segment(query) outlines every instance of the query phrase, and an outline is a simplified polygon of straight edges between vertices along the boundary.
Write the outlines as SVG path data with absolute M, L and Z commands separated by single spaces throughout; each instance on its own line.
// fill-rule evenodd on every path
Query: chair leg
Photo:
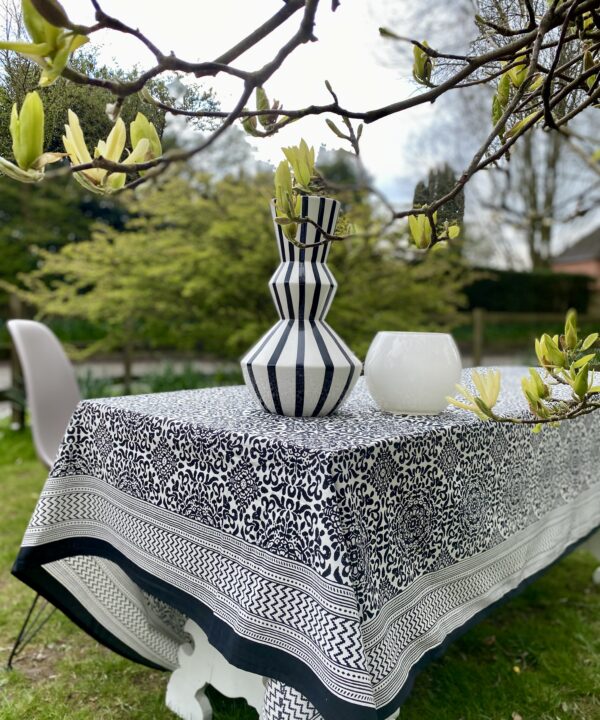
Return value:
M 13 670 L 13 661 L 21 652 L 26 645 L 34 638 L 57 609 L 38 594 L 36 594 L 26 615 L 22 626 L 18 634 L 9 656 L 7 663 L 6 670 Z

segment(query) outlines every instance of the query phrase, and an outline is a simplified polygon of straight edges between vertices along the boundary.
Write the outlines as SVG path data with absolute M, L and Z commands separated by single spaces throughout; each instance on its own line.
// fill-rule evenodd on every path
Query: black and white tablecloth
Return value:
M 202 626 L 212 644 L 234 665 L 270 678 L 265 699 L 265 717 L 271 720 L 323 717 L 327 720 L 372 720 L 386 718 L 405 700 L 416 674 L 445 644 L 503 597 L 525 584 L 600 525 L 600 415 L 590 415 L 534 435 L 528 427 L 484 423 L 457 408 L 429 418 L 391 416 L 377 410 L 361 380 L 348 402 L 332 417 L 295 419 L 269 415 L 257 407 L 244 386 L 85 401 L 76 409 L 23 541 L 14 572 L 102 642 L 126 656 L 155 667 L 174 669 L 186 616 Z M 527 370 L 505 368 L 500 409 L 525 413 L 517 382 Z

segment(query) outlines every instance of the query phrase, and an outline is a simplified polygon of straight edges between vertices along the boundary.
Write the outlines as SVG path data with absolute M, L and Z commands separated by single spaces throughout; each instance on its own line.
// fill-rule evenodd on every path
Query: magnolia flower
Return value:
M 279 163 L 275 173 L 275 202 L 276 222 L 283 226 L 283 230 L 286 236 L 290 241 L 294 242 L 297 232 L 297 223 L 292 219 L 301 215 L 301 200 L 300 196 L 294 196 L 292 184 L 292 177 L 289 165 L 287 161 L 284 160 Z
M 131 153 L 123 161 L 121 158 L 126 144 L 126 128 L 122 119 L 118 118 L 107 138 L 98 142 L 93 154 L 94 158 L 102 157 L 107 160 L 117 163 L 130 164 L 135 164 L 149 159 L 151 150 L 150 140 L 146 138 L 140 138 Z M 89 191 L 101 194 L 109 194 L 122 189 L 126 181 L 126 173 L 113 173 L 101 168 L 89 168 L 75 173 L 76 180 Z M 92 162 L 92 157 L 89 151 L 77 116 L 73 111 L 69 110 L 63 143 L 73 165 L 88 164 Z
M 147 159 L 153 159 L 162 156 L 162 147 L 160 138 L 154 124 L 149 121 L 142 113 L 138 112 L 135 119 L 130 125 L 130 134 L 132 147 L 136 148 L 142 139 L 148 139 L 150 147 L 150 155 Z
M 409 215 L 408 220 L 410 232 L 416 247 L 420 249 L 427 249 L 431 245 L 432 235 L 432 227 L 429 218 L 424 214 L 420 214 L 416 215 Z M 434 225 L 437 221 L 437 213 L 433 213 L 433 219 Z
M 51 85 L 62 73 L 68 62 L 70 55 L 89 40 L 86 36 L 79 34 L 67 28 L 70 24 L 67 15 L 58 0 L 52 0 L 52 24 L 37 11 L 31 0 L 22 0 L 21 4 L 23 20 L 32 42 L 20 41 L 0 41 L 0 49 L 12 50 L 21 54 L 38 64 L 43 69 L 38 84 L 43 87 Z
M 311 180 L 315 173 L 315 152 L 314 147 L 309 147 L 303 138 L 298 147 L 281 148 L 292 169 L 296 183 L 303 190 L 308 191 Z
M 462 401 L 455 398 L 449 397 L 447 399 L 451 404 L 474 413 L 482 420 L 489 420 L 493 415 L 492 409 L 496 405 L 499 395 L 501 380 L 500 372 L 497 369 L 483 374 L 473 370 L 472 377 L 474 385 L 479 393 L 479 397 L 461 385 L 455 385 L 457 389 L 467 402 Z
M 43 153 L 44 129 L 44 109 L 43 104 L 37 92 L 27 93 L 19 113 L 16 103 L 12 107 L 10 123 L 9 127 L 12 139 L 12 148 L 16 164 L 0 157 L 0 172 L 18 181 L 29 183 L 39 182 L 43 179 L 45 166 L 62 158 L 62 153 Z

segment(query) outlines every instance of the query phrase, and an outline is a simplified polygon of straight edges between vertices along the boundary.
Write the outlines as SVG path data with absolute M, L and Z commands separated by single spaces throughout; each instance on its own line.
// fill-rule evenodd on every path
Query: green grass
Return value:
M 568 557 L 516 599 L 494 612 L 490 618 L 466 634 L 438 661 L 421 674 L 402 713 L 402 720 L 514 720 L 600 720 L 600 589 L 592 585 L 591 576 L 595 563 L 592 557 L 580 551 Z M 165 720 L 175 717 L 163 706 L 167 676 L 131 663 L 103 648 L 60 615 L 55 617 L 18 660 L 14 673 L 0 672 L 0 720 Z M 28 433 L 13 433 L 0 424 L 0 654 L 3 662 L 33 593 L 10 575 L 10 568 L 46 473 L 35 459 Z M 256 720 L 256 714 L 242 701 L 230 701 L 213 692 L 214 720 Z

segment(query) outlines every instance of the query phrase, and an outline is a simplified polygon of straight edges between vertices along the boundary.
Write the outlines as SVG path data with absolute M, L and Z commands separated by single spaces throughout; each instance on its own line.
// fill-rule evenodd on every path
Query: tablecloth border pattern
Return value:
M 47 544 L 22 548 L 13 567 L 12 574 L 41 594 L 84 630 L 106 646 L 125 657 L 154 669 L 166 670 L 134 652 L 119 639 L 104 629 L 76 598 L 53 578 L 41 565 L 82 554 L 90 554 L 114 562 L 135 582 L 147 592 L 170 604 L 202 627 L 210 642 L 230 662 L 241 669 L 273 678 L 293 687 L 305 696 L 309 696 L 316 709 L 326 717 L 342 717 L 348 720 L 378 720 L 385 717 L 374 709 L 362 707 L 341 700 L 325 688 L 316 674 L 300 661 L 284 652 L 243 638 L 237 635 L 202 602 L 180 591 L 175 592 L 173 587 L 146 572 L 107 542 L 92 538 L 71 538 L 55 541 Z
M 206 631 L 210 642 L 229 660 L 228 653 L 232 651 L 231 639 L 235 642 L 236 666 L 251 672 L 256 672 L 255 654 L 265 650 L 262 646 L 235 636 L 227 625 L 214 616 L 210 609 L 188 596 L 189 604 L 183 603 L 181 594 L 174 594 L 171 587 L 142 570 L 106 542 L 90 539 L 66 539 L 45 545 L 26 547 L 21 550 L 12 570 L 13 575 L 58 607 L 74 623 L 101 643 L 128 659 L 156 670 L 166 670 L 134 652 L 100 625 L 81 603 L 75 598 L 41 566 L 45 564 L 87 552 L 114 562 L 145 591 L 155 595 L 189 616 Z M 489 606 L 482 609 L 467 622 L 447 635 L 442 643 L 426 652 L 412 668 L 401 691 L 393 701 L 368 715 L 373 720 L 385 720 L 402 705 L 408 697 L 419 674 L 430 664 L 442 655 L 452 643 L 488 617 L 498 608 L 522 592 L 564 558 L 600 530 L 599 525 L 571 544 L 550 564 L 520 582 L 516 587 Z M 286 654 L 276 650 L 269 650 L 267 659 L 271 667 L 269 676 L 288 684 L 293 677 L 294 688 L 305 695 L 310 684 L 297 681 L 302 677 L 310 678 L 311 671 Z M 313 694 L 314 705 L 321 714 L 339 711 L 349 720 L 364 720 L 367 716 L 364 709 L 358 714 L 352 713 L 356 708 L 338 700 L 335 696 L 317 699 Z M 313 691 L 318 684 L 309 687 Z
M 445 638 L 441 643 L 423 651 L 423 638 L 418 638 L 414 649 L 409 648 L 413 655 L 409 672 L 401 676 L 391 671 L 387 677 L 383 694 L 378 693 L 379 699 L 388 700 L 379 710 L 348 704 L 325 689 L 320 678 L 311 680 L 312 671 L 301 660 L 281 651 L 239 636 L 221 619 L 216 617 L 210 608 L 172 584 L 161 581 L 155 574 L 148 573 L 109 543 L 97 538 L 79 536 L 46 542 L 33 531 L 31 542 L 42 542 L 38 545 L 24 546 L 16 563 L 14 573 L 30 585 L 30 572 L 39 563 L 44 564 L 76 555 L 89 554 L 99 556 L 116 563 L 133 580 L 149 593 L 172 605 L 198 623 L 206 631 L 211 643 L 217 647 L 227 659 L 243 669 L 271 677 L 291 685 L 311 699 L 319 711 L 331 713 L 334 705 L 349 718 L 354 717 L 353 710 L 359 718 L 385 718 L 401 704 L 408 694 L 417 674 L 448 645 Z M 537 531 L 530 526 L 521 536 L 520 545 L 525 546 L 531 542 L 530 532 L 536 537 L 567 521 L 566 535 L 562 538 L 562 547 L 567 544 L 566 553 L 585 538 L 569 542 L 574 532 L 571 506 L 560 506 L 545 520 L 539 521 Z M 574 504 L 584 508 L 584 513 L 597 513 L 598 485 L 578 496 Z M 115 644 L 113 634 L 96 629 L 95 637 L 125 655 L 139 662 L 139 654 L 132 655 L 130 650 L 124 653 L 122 640 Z M 455 631 L 474 625 L 481 613 L 501 602 L 501 596 L 451 631 L 450 638 L 455 637 Z M 483 555 L 509 554 L 510 548 L 495 547 Z M 544 570 L 547 565 L 517 585 L 517 589 L 523 587 Z M 480 557 L 465 561 L 467 565 L 482 564 Z M 82 603 L 74 602 L 69 617 L 76 613 Z M 594 531 L 596 524 L 589 528 L 590 518 L 587 517 L 586 535 Z M 54 538 L 61 534 L 60 528 L 52 528 L 50 535 Z M 86 621 L 77 623 L 87 629 L 90 615 L 86 610 Z M 475 607 L 485 601 L 483 596 L 474 598 Z M 60 594 L 50 600 L 62 606 Z M 432 574 L 433 577 L 450 571 L 446 568 Z M 154 667 L 158 666 L 146 658 L 143 663 Z M 404 604 L 410 607 L 410 591 Z M 297 681 L 300 675 L 306 680 L 301 684 Z M 513 538 L 513 544 L 519 545 L 519 538 Z M 35 589 L 43 589 L 43 583 L 38 583 Z M 211 628 L 216 624 L 218 630 L 211 633 Z M 452 568 L 450 573 L 456 576 L 456 568 Z M 406 608 L 396 608 L 396 612 L 403 612 Z M 499 584 L 493 590 L 498 595 Z M 406 667 L 405 663 L 399 663 L 398 667 Z M 591 504 L 595 494 L 596 504 Z M 425 639 L 431 644 L 432 638 Z M 278 653 L 280 657 L 273 662 Z

